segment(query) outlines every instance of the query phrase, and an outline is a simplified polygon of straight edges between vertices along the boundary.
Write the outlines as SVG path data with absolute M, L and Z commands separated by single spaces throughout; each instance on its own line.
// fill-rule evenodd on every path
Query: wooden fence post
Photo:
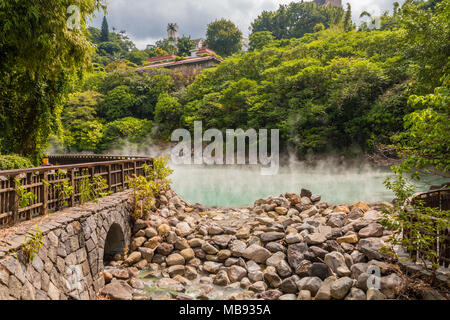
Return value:
M 48 213 L 48 197 L 49 189 L 47 184 L 48 182 L 48 171 L 44 171 L 43 175 L 42 176 L 43 194 L 43 203 L 41 215 L 47 215 Z
M 72 189 L 71 198 L 70 200 L 72 208 L 74 205 L 75 207 L 75 196 L 76 192 L 75 177 L 75 169 L 71 169 L 70 172 L 70 182 Z
M 108 190 L 111 191 L 112 191 L 112 178 L 111 169 L 111 165 L 109 165 L 107 166 L 108 178 Z
M 14 190 L 12 213 L 12 218 L 11 220 L 13 225 L 17 224 L 17 223 L 19 219 L 19 195 L 17 191 L 17 185 L 15 180 L 16 176 L 15 176 L 10 179 L 12 179 L 12 183 Z
M 122 184 L 122 188 L 125 189 L 125 163 L 123 163 L 121 164 L 121 168 Z

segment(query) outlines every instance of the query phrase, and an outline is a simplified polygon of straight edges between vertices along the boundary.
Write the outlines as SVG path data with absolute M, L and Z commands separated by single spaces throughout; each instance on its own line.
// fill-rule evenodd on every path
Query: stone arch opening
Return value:
M 125 243 L 124 234 L 122 229 L 120 225 L 116 223 L 111 225 L 109 230 L 105 241 L 103 261 L 105 265 L 114 260 L 114 256 L 118 254 L 124 254 Z

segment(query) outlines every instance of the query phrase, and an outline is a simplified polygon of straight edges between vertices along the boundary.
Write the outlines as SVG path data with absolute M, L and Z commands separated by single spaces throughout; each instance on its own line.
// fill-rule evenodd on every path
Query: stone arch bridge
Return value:
M 95 299 L 98 292 L 104 285 L 104 278 L 102 274 L 104 263 L 116 254 L 123 252 L 129 246 L 132 229 L 132 223 L 130 218 L 131 206 L 131 196 L 130 191 L 124 191 L 101 199 L 96 203 L 90 203 L 81 206 L 69 208 L 56 213 L 20 223 L 12 228 L 0 230 L 0 300 L 14 299 L 37 300 Z M 21 247 L 37 227 L 42 231 L 43 244 L 32 261 L 28 261 Z

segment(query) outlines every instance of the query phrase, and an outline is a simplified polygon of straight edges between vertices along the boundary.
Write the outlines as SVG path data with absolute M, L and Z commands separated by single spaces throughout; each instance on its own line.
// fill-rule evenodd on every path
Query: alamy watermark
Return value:
M 376 265 L 370 265 L 367 270 L 367 273 L 370 275 L 367 280 L 367 288 L 369 289 L 374 288 L 372 289 L 380 290 L 381 288 L 381 272 L 380 268 Z
M 80 30 L 81 28 L 81 12 L 79 7 L 75 5 L 70 5 L 67 9 L 67 14 L 71 14 L 67 20 L 67 26 L 69 30 Z
M 78 266 L 69 266 L 66 270 L 67 277 L 66 281 L 66 285 L 68 290 L 77 292 L 78 296 L 81 294 L 79 293 L 83 291 L 82 279 L 83 281 L 83 275 L 81 266 L 77 265 Z
M 369 18 L 369 21 L 364 22 L 369 29 L 372 30 L 380 30 L 382 27 L 382 22 L 381 17 L 382 13 L 380 9 L 377 5 L 372 5 L 367 7 L 366 13 L 367 13 L 366 17 Z
M 180 142 L 171 150 L 171 155 L 172 161 L 176 164 L 180 164 L 189 165 L 193 164 L 200 165 L 204 164 L 209 165 L 246 165 L 261 165 L 261 175 L 277 175 L 279 168 L 279 129 L 270 130 L 270 156 L 268 146 L 269 142 L 268 129 L 260 129 L 258 132 L 254 129 L 249 129 L 245 131 L 241 129 L 227 129 L 225 132 L 225 140 L 222 131 L 215 129 L 208 129 L 203 133 L 202 121 L 194 121 L 194 139 L 192 140 L 191 133 L 185 129 L 177 129 L 171 134 L 171 142 Z M 211 143 L 203 149 L 203 142 L 209 142 Z

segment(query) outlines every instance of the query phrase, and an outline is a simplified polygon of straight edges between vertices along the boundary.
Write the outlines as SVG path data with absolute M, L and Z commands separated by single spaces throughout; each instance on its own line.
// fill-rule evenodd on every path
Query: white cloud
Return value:
M 166 36 L 166 27 L 169 22 L 177 22 L 180 28 L 180 34 L 190 35 L 194 38 L 204 37 L 207 24 L 217 19 L 226 18 L 236 23 L 243 33 L 247 36 L 250 23 L 264 10 L 276 10 L 280 4 L 288 4 L 293 0 L 182 0 L 108 0 L 107 16 L 110 28 L 114 27 L 118 30 L 125 30 L 140 49 L 145 48 L 146 44 L 153 43 L 157 40 Z M 391 10 L 394 0 L 343 0 L 344 5 L 348 2 L 352 5 L 353 20 L 357 21 L 360 13 L 365 10 L 371 13 L 378 14 L 386 10 Z M 103 13 L 100 12 L 90 25 L 100 27 Z

